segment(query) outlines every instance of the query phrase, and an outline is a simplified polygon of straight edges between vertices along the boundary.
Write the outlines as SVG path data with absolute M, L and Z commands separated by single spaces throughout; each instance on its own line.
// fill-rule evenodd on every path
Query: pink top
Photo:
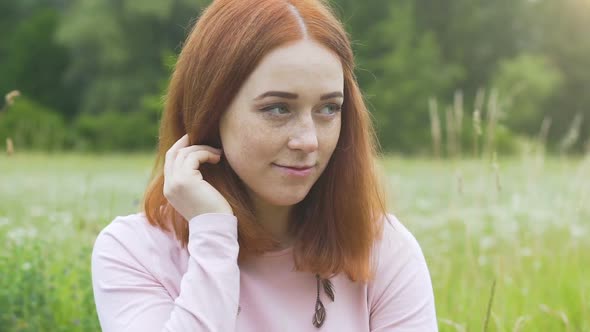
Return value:
M 437 331 L 434 297 L 428 269 L 422 252 L 414 237 L 392 214 L 385 224 L 383 238 L 376 244 L 380 247 L 374 253 L 378 265 L 375 280 L 369 283 L 352 282 L 344 275 L 337 275 L 331 279 L 334 285 L 335 301 L 331 301 L 322 290 L 319 295 L 326 309 L 326 320 L 319 330 L 312 323 L 316 299 L 316 278 L 311 272 L 295 272 L 291 249 L 269 253 L 238 265 L 237 218 L 231 214 L 211 213 L 200 215 L 189 221 L 189 247 L 183 249 L 173 235 L 150 225 L 143 213 L 116 218 L 97 236 L 92 255 L 92 276 L 95 300 L 100 323 L 104 332 L 127 331 L 149 332 L 154 331 L 220 332 L 331 331 L 376 331 L 422 332 Z

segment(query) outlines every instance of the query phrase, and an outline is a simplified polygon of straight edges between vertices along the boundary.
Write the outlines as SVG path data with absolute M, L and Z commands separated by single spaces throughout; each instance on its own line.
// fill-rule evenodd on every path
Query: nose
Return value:
M 316 127 L 314 121 L 311 116 L 302 116 L 303 119 L 299 121 L 298 125 L 295 127 L 294 134 L 291 135 L 289 139 L 288 146 L 291 149 L 296 150 L 300 150 L 306 153 L 310 153 L 316 151 L 318 148 L 318 140 Z

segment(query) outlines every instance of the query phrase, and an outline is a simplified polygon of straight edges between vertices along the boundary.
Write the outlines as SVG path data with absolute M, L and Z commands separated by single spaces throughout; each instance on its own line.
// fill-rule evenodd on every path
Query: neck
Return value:
M 292 239 L 288 232 L 288 227 L 289 215 L 293 207 L 291 206 L 279 206 L 271 205 L 257 198 L 253 198 L 257 222 L 263 226 L 266 230 L 270 232 L 274 239 L 275 239 L 281 243 L 281 248 L 286 248 L 292 245 Z

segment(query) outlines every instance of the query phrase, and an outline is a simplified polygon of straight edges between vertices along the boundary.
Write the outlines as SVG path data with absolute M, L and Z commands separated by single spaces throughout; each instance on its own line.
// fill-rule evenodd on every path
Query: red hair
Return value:
M 324 2 L 317 0 L 216 0 L 204 11 L 189 35 L 180 54 L 170 82 L 159 134 L 159 146 L 151 182 L 146 191 L 143 203 L 144 211 L 150 223 L 167 231 L 172 231 L 184 247 L 188 241 L 188 224 L 168 203 L 163 194 L 163 166 L 166 152 L 176 140 L 188 132 L 191 144 L 202 144 L 220 148 L 219 120 L 242 85 L 267 53 L 278 47 L 307 37 L 318 42 L 338 56 L 342 64 L 344 80 L 344 99 L 340 137 L 335 150 L 325 170 L 304 199 L 294 207 L 289 223 L 289 229 L 296 238 L 293 251 L 296 267 L 301 271 L 309 271 L 327 277 L 344 271 L 351 280 L 368 280 L 372 277 L 371 253 L 376 240 L 381 234 L 383 219 L 386 215 L 384 196 L 375 164 L 377 155 L 376 136 L 354 74 L 354 60 L 350 42 L 342 25 Z M 239 259 L 276 249 L 277 243 L 263 227 L 257 223 L 252 204 L 243 183 L 223 158 L 218 165 L 205 164 L 200 167 L 205 180 L 212 184 L 228 201 L 238 219 Z

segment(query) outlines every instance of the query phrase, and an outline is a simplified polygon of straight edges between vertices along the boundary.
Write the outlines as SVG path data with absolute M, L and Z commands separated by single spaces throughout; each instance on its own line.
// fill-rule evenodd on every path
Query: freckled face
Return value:
M 335 54 L 314 41 L 302 40 L 278 48 L 266 55 L 244 84 L 221 119 L 220 132 L 225 158 L 235 172 L 247 186 L 253 198 L 277 206 L 291 206 L 303 200 L 326 166 L 337 144 L 341 126 L 341 111 L 344 82 L 341 62 Z

